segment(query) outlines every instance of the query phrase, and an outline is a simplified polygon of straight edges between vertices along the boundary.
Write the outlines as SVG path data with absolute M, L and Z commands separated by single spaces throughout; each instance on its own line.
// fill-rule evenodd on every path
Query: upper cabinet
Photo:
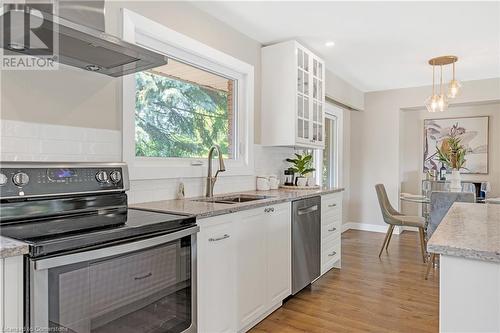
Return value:
M 325 91 L 324 86 L 325 68 L 323 60 L 295 41 L 289 41 L 262 48 L 262 98 L 261 121 L 261 144 L 269 146 L 289 146 L 309 148 L 324 148 L 324 111 Z

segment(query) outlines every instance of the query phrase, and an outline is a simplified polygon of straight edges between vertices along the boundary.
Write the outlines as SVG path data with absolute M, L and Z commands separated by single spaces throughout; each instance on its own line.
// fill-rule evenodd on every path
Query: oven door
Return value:
M 196 233 L 200 228 L 196 226 L 182 231 L 124 244 L 88 251 L 37 260 L 29 260 L 29 280 L 26 285 L 29 298 L 27 309 L 28 327 L 34 331 L 50 331 L 88 333 L 143 332 L 196 332 Z

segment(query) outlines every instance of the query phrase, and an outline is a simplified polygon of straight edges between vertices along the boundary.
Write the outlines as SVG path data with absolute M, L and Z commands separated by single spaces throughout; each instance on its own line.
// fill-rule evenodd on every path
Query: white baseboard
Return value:
M 401 232 L 406 231 L 414 232 L 418 232 L 418 228 L 414 227 L 406 226 L 401 226 L 403 227 L 399 227 L 401 231 Z
M 341 229 L 341 233 L 343 233 L 348 230 L 350 229 L 350 227 L 349 223 L 344 223 L 343 225 L 342 223 Z
M 350 229 L 357 230 L 367 231 L 372 232 L 386 233 L 387 231 L 388 225 L 371 224 L 351 222 L 349 222 L 342 225 L 342 233 Z M 394 234 L 399 234 L 405 230 L 412 231 L 416 231 L 416 229 L 409 227 L 395 227 L 394 232 Z

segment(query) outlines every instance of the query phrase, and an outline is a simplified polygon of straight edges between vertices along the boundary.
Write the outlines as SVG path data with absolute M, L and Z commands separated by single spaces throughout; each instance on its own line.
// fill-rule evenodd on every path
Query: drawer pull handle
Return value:
M 329 204 L 328 207 L 333 208 L 331 207 L 335 207 L 338 205 L 335 203 L 333 204 Z
M 211 238 L 207 239 L 210 241 L 208 242 L 213 242 L 218 241 L 229 238 L 231 236 L 227 234 L 224 234 L 223 236 L 216 238 Z
M 134 277 L 134 280 L 142 280 L 152 276 L 152 272 L 151 272 L 147 274 L 142 276 Z
M 332 229 L 328 229 L 329 232 L 333 232 L 337 230 L 337 228 L 333 227 Z
M 334 251 L 331 253 L 327 255 L 331 257 L 336 255 L 337 254 L 336 251 Z
M 274 212 L 274 207 L 269 207 L 271 208 L 266 208 L 265 207 L 264 212 L 269 213 L 270 212 Z

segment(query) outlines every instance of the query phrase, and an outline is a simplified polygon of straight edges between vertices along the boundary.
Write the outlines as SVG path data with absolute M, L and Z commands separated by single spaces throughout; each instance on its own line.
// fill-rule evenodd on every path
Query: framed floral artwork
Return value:
M 433 169 L 439 170 L 441 166 L 438 157 L 438 149 L 443 149 L 445 148 L 449 138 L 458 138 L 466 151 L 464 166 L 460 170 L 461 173 L 478 174 L 488 174 L 488 158 L 489 136 L 489 116 L 479 116 L 477 117 L 450 118 L 436 119 L 428 119 L 424 120 L 423 172 L 426 172 Z

